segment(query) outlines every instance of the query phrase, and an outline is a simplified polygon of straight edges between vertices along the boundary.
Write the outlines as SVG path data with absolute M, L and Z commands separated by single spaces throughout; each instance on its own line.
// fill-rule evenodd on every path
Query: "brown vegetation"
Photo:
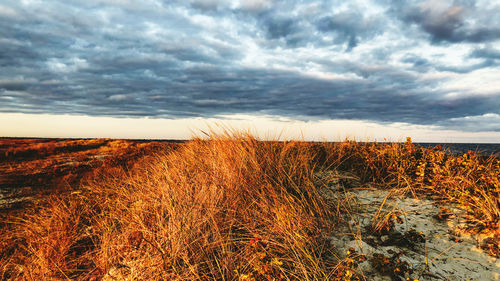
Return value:
M 470 215 L 471 227 L 479 231 L 483 230 L 500 229 L 500 159 L 494 155 L 488 156 L 479 155 L 472 151 L 456 156 L 438 146 L 433 148 L 424 148 L 413 144 L 409 137 L 404 145 L 396 143 L 389 144 L 375 143 L 365 144 L 349 141 L 328 145 L 327 152 L 340 160 L 339 169 L 349 171 L 360 177 L 362 181 L 376 185 L 382 188 L 394 188 L 406 193 L 416 196 L 421 193 L 438 196 L 438 199 L 456 203 L 467 211 Z
M 170 143 L 133 141 L 127 140 L 93 139 L 82 140 L 68 139 L 15 139 L 5 138 L 0 140 L 0 190 L 4 199 L 14 199 L 15 204 L 0 204 L 1 209 L 11 209 L 15 207 L 23 207 L 26 202 L 23 198 L 52 193 L 56 190 L 65 191 L 78 187 L 80 180 L 97 168 L 105 169 L 111 166 L 129 166 L 144 155 L 168 148 L 173 148 L 178 144 Z
M 435 195 L 440 199 L 455 202 L 470 213 L 471 229 L 498 231 L 500 161 L 493 157 L 482 157 L 471 152 L 460 156 L 453 156 L 438 148 L 426 149 L 413 145 L 410 140 L 405 144 L 365 144 L 349 141 L 340 143 L 262 142 L 244 134 L 228 133 L 212 136 L 207 140 L 195 139 L 174 149 L 151 152 L 128 166 L 111 165 L 93 171 L 79 189 L 40 202 L 20 215 L 10 218 L 0 234 L 0 278 L 27 280 L 67 279 L 92 280 L 364 280 L 355 268 L 361 256 L 341 258 L 326 238 L 350 210 L 340 197 L 325 197 L 323 189 L 330 184 L 328 179 L 318 180 L 317 176 L 327 170 L 348 171 L 366 183 L 386 188 L 395 188 L 412 195 L 426 194 Z M 375 263 L 384 270 L 385 256 Z

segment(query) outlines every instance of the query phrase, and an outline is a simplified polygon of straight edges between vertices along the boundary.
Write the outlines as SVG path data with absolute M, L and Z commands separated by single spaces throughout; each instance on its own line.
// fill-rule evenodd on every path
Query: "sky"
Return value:
M 151 138 L 184 139 L 215 124 L 250 130 L 261 136 L 280 136 L 318 140 L 335 140 L 345 137 L 376 140 L 403 140 L 407 135 L 418 141 L 447 142 L 500 142 L 500 0 L 436 0 L 426 1 L 374 0 L 332 1 L 210 0 L 73 0 L 2 0 L 0 7 L 0 136 Z

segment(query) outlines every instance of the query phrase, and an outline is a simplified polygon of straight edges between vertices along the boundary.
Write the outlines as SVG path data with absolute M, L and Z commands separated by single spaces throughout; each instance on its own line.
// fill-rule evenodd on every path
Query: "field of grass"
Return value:
M 94 167 L 68 192 L 49 195 L 6 217 L 0 230 L 0 279 L 35 280 L 366 280 L 356 267 L 367 258 L 382 271 L 394 280 L 403 280 L 402 266 L 392 266 L 380 256 L 367 257 L 354 252 L 342 253 L 326 238 L 339 233 L 340 225 L 348 219 L 354 208 L 352 199 L 341 194 L 330 194 L 329 185 L 343 181 L 343 190 L 361 185 L 396 190 L 402 195 L 416 197 L 431 197 L 439 202 L 455 204 L 467 212 L 469 231 L 495 233 L 487 250 L 491 255 L 498 255 L 500 236 L 500 160 L 494 156 L 484 157 L 471 152 L 455 157 L 438 147 L 425 149 L 412 144 L 410 139 L 404 144 L 367 144 L 351 141 L 336 143 L 313 143 L 297 141 L 260 141 L 247 134 L 228 132 L 176 145 L 158 145 L 134 155 L 140 146 L 133 147 L 112 163 Z M 30 149 L 4 149 L 4 165 L 30 155 Z M 389 214 L 376 223 L 376 231 L 390 228 L 397 216 Z M 50 153 L 35 147 L 36 155 L 48 155 L 58 150 L 56 146 Z M 102 140 L 95 140 L 95 145 L 101 145 Z
M 24 206 L 25 199 L 43 194 L 52 194 L 55 190 L 66 192 L 78 187 L 80 180 L 90 174 L 97 168 L 104 168 L 114 166 L 127 167 L 144 155 L 153 153 L 157 151 L 173 148 L 178 144 L 165 142 L 100 139 L 26 139 L 2 138 L 0 144 L 0 210 L 13 209 Z M 3 201 L 9 200 L 9 204 L 1 203 Z

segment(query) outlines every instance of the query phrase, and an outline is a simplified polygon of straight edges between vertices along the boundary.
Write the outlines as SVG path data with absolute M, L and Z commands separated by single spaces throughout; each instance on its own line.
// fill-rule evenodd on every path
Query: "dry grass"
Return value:
M 437 194 L 444 200 L 454 201 L 468 210 L 476 228 L 498 229 L 500 161 L 494 157 L 486 158 L 470 153 L 460 156 L 453 156 L 439 149 L 426 149 L 414 146 L 409 140 L 406 144 L 365 144 L 349 141 L 333 144 L 316 144 L 304 142 L 261 142 L 248 135 L 232 132 L 203 139 L 195 139 L 174 150 L 147 156 L 130 168 L 110 167 L 96 171 L 78 191 L 54 197 L 11 221 L 1 232 L 0 253 L 0 279 L 35 280 L 61 279 L 92 280 L 361 280 L 352 264 L 340 259 L 326 238 L 347 210 L 349 204 L 323 195 L 330 179 L 319 181 L 316 176 L 327 170 L 349 171 L 364 182 L 397 189 L 410 194 Z
M 25 207 L 22 198 L 37 197 L 44 194 L 52 194 L 56 190 L 60 192 L 66 192 L 74 188 L 78 188 L 80 180 L 97 168 L 105 169 L 109 167 L 117 166 L 128 167 L 143 156 L 162 150 L 175 149 L 178 143 L 146 141 L 96 139 L 75 140 L 71 139 L 20 139 L 2 138 L 0 142 L 0 189 L 2 196 L 15 199 L 17 203 L 5 204 L 0 204 L 0 218 L 5 210 Z
M 469 215 L 471 229 L 476 231 L 491 230 L 498 232 L 500 228 L 500 159 L 494 155 L 488 156 L 482 156 L 472 151 L 466 153 L 462 155 L 454 155 L 450 152 L 443 150 L 440 146 L 432 148 L 424 148 L 413 144 L 410 138 L 402 145 L 397 143 L 387 144 L 374 143 L 366 144 L 349 141 L 327 145 L 326 153 L 331 154 L 330 159 L 339 159 L 339 169 L 349 171 L 357 175 L 365 182 L 385 188 L 391 188 L 399 192 L 413 195 L 426 194 L 437 195 L 439 199 L 455 203 L 467 211 Z
M 314 184 L 314 174 L 320 167 L 316 166 L 316 153 L 313 145 L 303 142 L 260 142 L 247 135 L 222 135 L 207 140 L 195 139 L 173 153 L 146 157 L 131 170 L 115 169 L 96 176 L 78 191 L 69 196 L 52 199 L 50 205 L 20 220 L 15 244 L 22 245 L 20 252 L 3 267 L 10 278 L 43 280 L 52 278 L 91 279 L 108 278 L 162 280 L 168 279 L 191 280 L 233 280 L 237 279 L 276 280 L 315 280 L 328 278 L 336 263 L 328 259 L 329 244 L 321 233 L 332 226 L 334 215 Z

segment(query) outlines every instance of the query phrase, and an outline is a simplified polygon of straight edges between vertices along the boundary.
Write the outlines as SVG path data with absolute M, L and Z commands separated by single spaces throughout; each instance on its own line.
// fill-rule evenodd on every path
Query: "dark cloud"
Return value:
M 308 45 L 320 46 L 337 45 L 346 45 L 348 51 L 350 50 L 365 40 L 372 38 L 384 32 L 384 22 L 382 18 L 374 16 L 366 16 L 360 11 L 358 7 L 353 7 L 353 10 L 338 12 L 331 8 L 341 2 L 330 2 L 326 1 L 320 4 L 316 2 L 305 4 L 301 1 L 293 1 L 277 2 L 267 5 L 261 3 L 265 1 L 247 1 L 250 2 L 255 2 L 250 10 L 248 6 L 233 11 L 238 16 L 244 15 L 247 20 L 258 22 L 257 26 L 265 36 L 266 39 L 273 40 L 282 40 L 286 46 L 294 48 L 301 47 Z M 279 44 L 270 44 L 271 47 L 283 46 Z M 333 39 L 325 39 L 324 35 L 329 35 Z M 255 36 L 259 36 L 258 32 Z
M 451 100 L 441 100 L 437 94 L 415 89 L 419 82 L 408 73 L 400 73 L 392 69 L 366 69 L 360 66 L 351 66 L 351 70 L 367 78 L 364 82 L 355 79 L 349 80 L 328 81 L 304 77 L 295 73 L 257 69 L 238 70 L 226 71 L 211 67 L 184 69 L 182 73 L 163 67 L 159 64 L 150 64 L 146 67 L 170 78 L 167 83 L 160 78 L 136 75 L 130 68 L 129 72 L 121 72 L 122 76 L 103 78 L 96 80 L 94 76 L 77 75 L 79 79 L 71 79 L 55 88 L 42 86 L 36 84 L 24 89 L 29 95 L 16 97 L 16 102 L 34 106 L 21 109 L 22 112 L 51 112 L 117 116 L 144 116 L 167 117 L 201 116 L 206 117 L 222 114 L 259 112 L 301 118 L 308 116 L 327 118 L 357 119 L 384 122 L 404 122 L 430 125 L 445 119 L 473 115 L 477 112 L 492 112 L 499 109 L 500 104 L 492 98 L 467 98 Z M 79 82 L 88 86 L 79 88 Z M 3 96 L 10 95 L 4 91 Z M 68 103 L 73 105 L 67 108 Z
M 197 1 L 192 1 L 190 4 L 192 8 L 200 10 L 204 12 L 210 12 L 217 11 L 219 8 L 221 4 L 219 1 L 215 0 L 195 0 Z
M 339 43 L 347 43 L 348 48 L 349 50 L 357 46 L 360 40 L 369 38 L 379 34 L 379 33 L 383 32 L 382 22 L 376 18 L 365 18 L 359 11 L 350 11 L 348 12 L 343 12 L 330 15 L 322 18 L 316 22 L 317 29 L 322 32 L 327 33 L 332 33 L 335 37 L 334 42 Z
M 318 118 L 365 120 L 387 123 L 397 122 L 454 127 L 465 117 L 500 113 L 500 93 L 475 93 L 468 89 L 454 88 L 455 96 L 441 86 L 452 78 L 425 78 L 426 73 L 454 72 L 459 75 L 482 69 L 497 69 L 500 56 L 495 43 L 495 27 L 486 25 L 490 20 L 477 18 L 483 8 L 464 1 L 429 9 L 417 4 L 392 8 L 368 1 L 367 5 L 388 13 L 374 13 L 365 8 L 340 1 L 311 2 L 305 1 L 247 1 L 237 4 L 231 2 L 205 0 L 189 1 L 146 1 L 139 6 L 129 1 L 94 0 L 69 2 L 60 0 L 28 5 L 18 1 L 8 1 L 0 5 L 0 112 L 82 114 L 96 116 L 145 116 L 167 118 L 192 117 L 210 117 L 223 114 L 257 113 L 278 115 L 301 119 Z M 473 45 L 475 50 L 460 59 L 468 62 L 457 66 L 453 63 L 437 62 L 417 52 L 413 45 L 443 42 L 474 44 L 479 41 L 490 42 L 488 46 Z M 430 35 L 430 42 L 415 35 L 417 28 Z M 413 30 L 407 30 L 400 20 L 418 26 Z M 474 127 L 460 128 L 464 130 L 479 130 L 475 120 Z M 466 21 L 476 17 L 476 25 Z
M 267 32 L 270 38 L 275 39 L 281 38 L 282 37 L 286 37 L 291 34 L 295 32 L 297 28 L 295 25 L 296 23 L 293 19 L 289 18 L 271 18 L 266 20 L 265 24 L 266 26 Z
M 414 69 L 416 69 L 419 71 L 427 71 L 432 65 L 430 61 L 426 59 L 410 53 L 411 54 L 406 54 L 401 61 L 401 62 L 405 63 L 409 63 L 413 65 Z
M 470 128 L 469 131 L 476 132 L 487 131 L 500 132 L 500 114 L 490 113 L 485 114 L 473 116 L 469 116 L 461 118 L 453 118 L 445 120 L 438 122 L 439 126 L 447 128 L 455 128 L 457 129 L 465 127 Z
M 405 16 L 406 20 L 416 23 L 425 31 L 431 35 L 435 41 L 459 41 L 461 38 L 457 34 L 456 30 L 463 26 L 463 11 L 461 7 L 457 6 L 452 6 L 440 11 L 432 11 L 432 7 L 422 8 L 415 7 L 409 10 Z
M 450 1 L 438 0 L 436 1 L 426 1 L 413 5 L 398 5 L 393 9 L 405 22 L 414 23 L 431 36 L 432 41 L 436 43 L 443 42 L 449 42 L 453 43 L 468 42 L 475 43 L 497 41 L 500 37 L 500 29 L 498 25 L 500 22 L 496 16 L 500 12 L 500 8 L 497 4 L 495 8 L 487 7 L 476 7 L 473 1 Z
M 478 48 L 473 51 L 470 55 L 472 57 L 477 58 L 481 58 L 489 60 L 500 60 L 500 49 L 497 49 L 489 47 L 484 47 L 486 48 Z
M 423 73 L 430 71 L 437 71 L 442 72 L 444 71 L 464 74 L 469 73 L 473 71 L 490 67 L 494 67 L 499 64 L 494 60 L 495 55 L 494 50 L 479 49 L 472 52 L 469 56 L 473 58 L 482 58 L 482 61 L 465 65 L 455 66 L 457 65 L 448 65 L 440 63 L 433 62 L 429 60 L 410 53 L 405 55 L 400 62 L 411 64 L 413 69 L 416 71 Z
M 469 73 L 473 71 L 486 68 L 491 67 L 498 65 L 494 61 L 490 60 L 485 60 L 482 62 L 464 66 L 459 66 L 439 65 L 434 67 L 436 70 L 441 71 L 447 71 L 464 74 L 465 73 Z

